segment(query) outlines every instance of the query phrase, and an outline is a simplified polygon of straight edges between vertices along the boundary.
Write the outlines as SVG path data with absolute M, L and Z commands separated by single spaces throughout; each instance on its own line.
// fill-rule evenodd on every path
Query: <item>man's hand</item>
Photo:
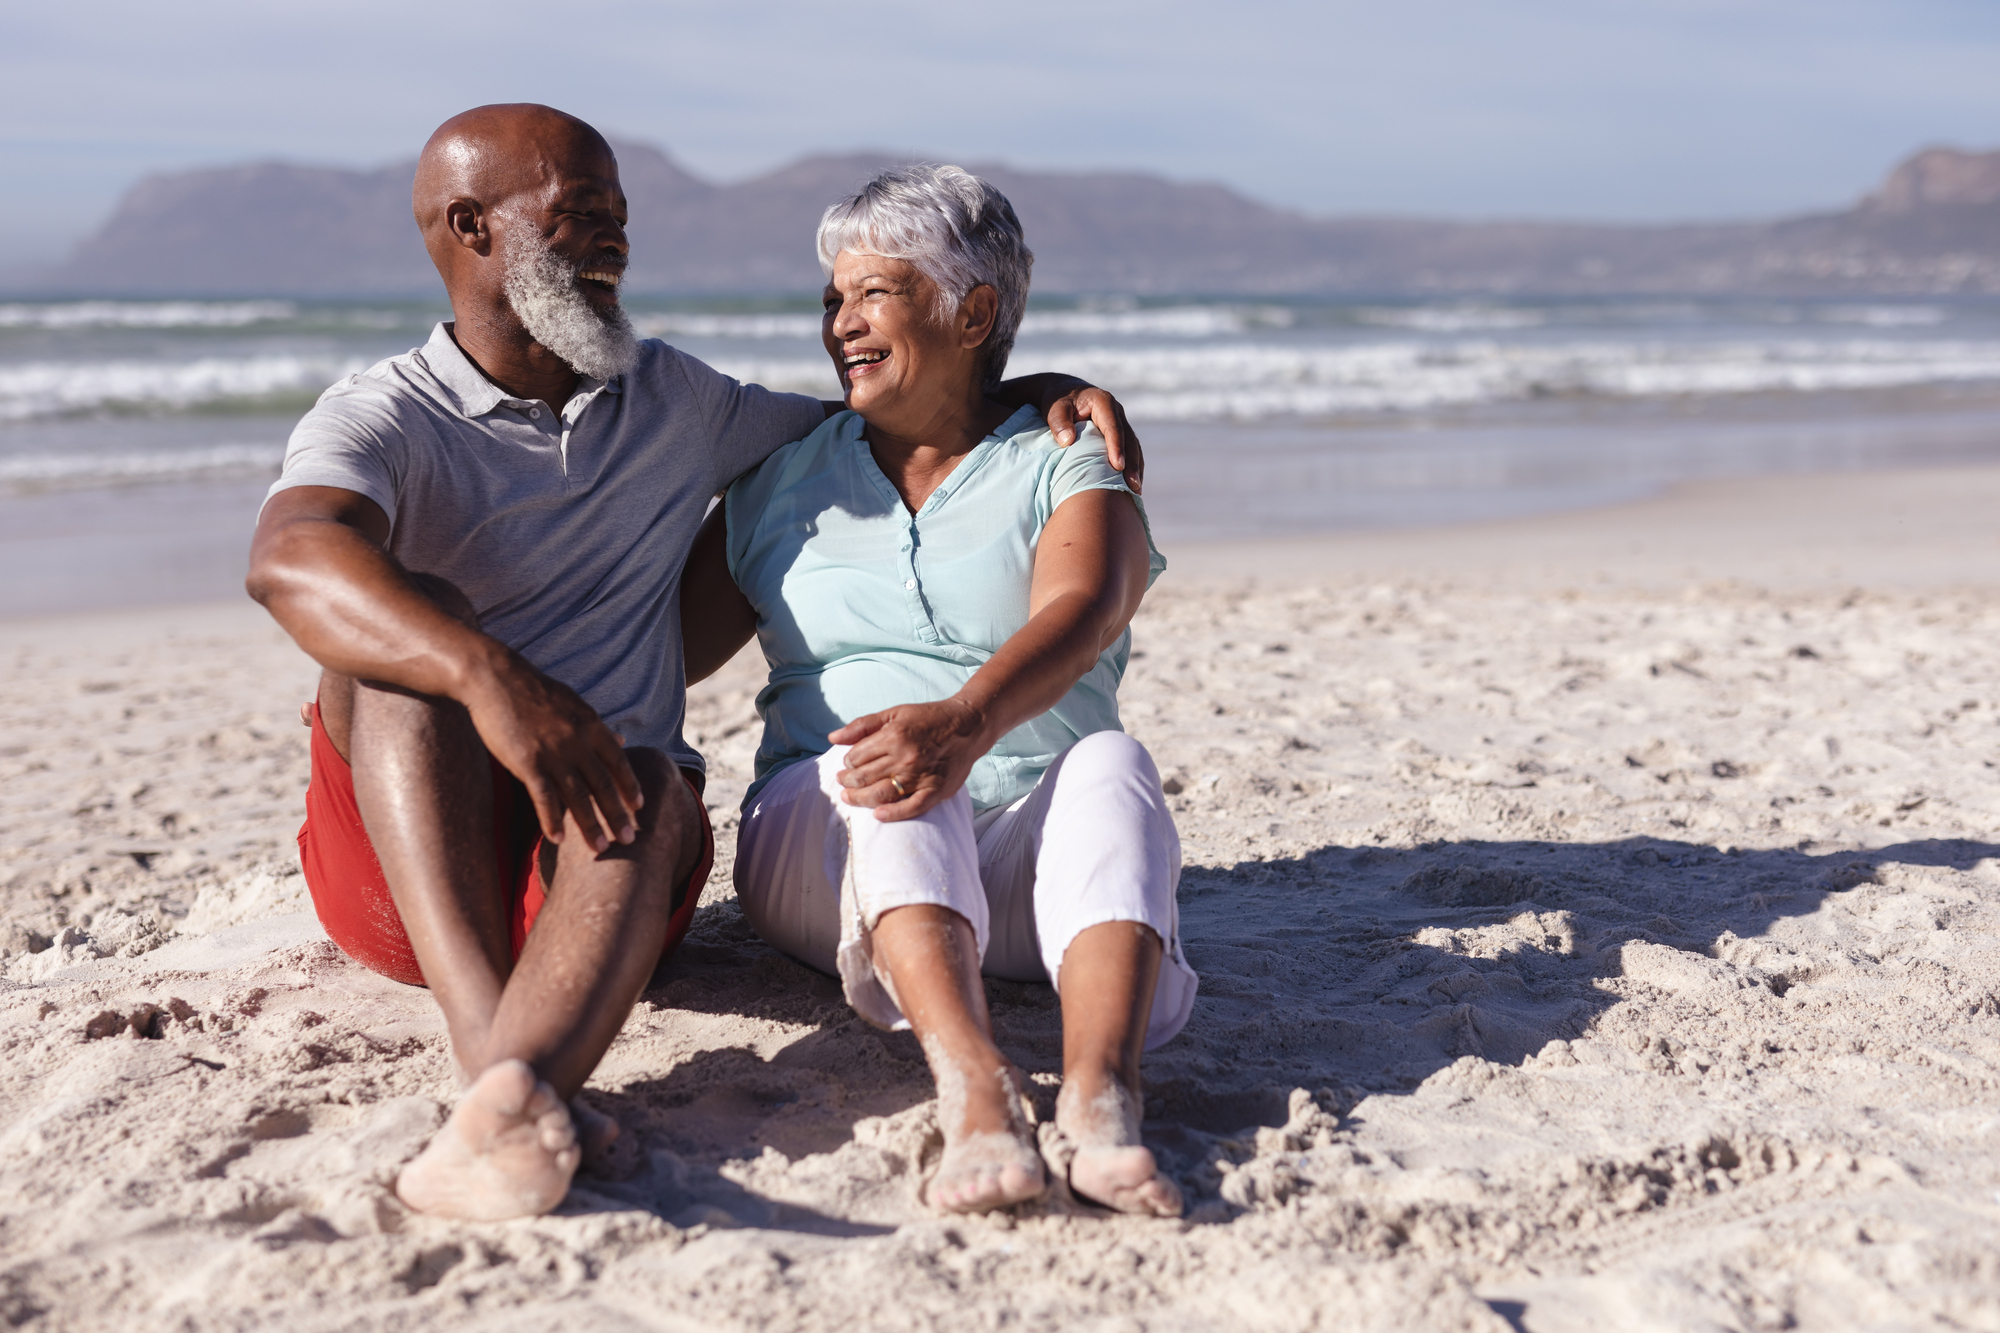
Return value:
M 1002 402 L 1032 405 L 1042 412 L 1058 444 L 1067 447 L 1076 441 L 1079 421 L 1090 420 L 1106 439 L 1108 461 L 1122 472 L 1135 495 L 1143 490 L 1144 461 L 1140 443 L 1117 400 L 1107 392 L 1074 377 L 1051 371 L 1004 380 L 994 396 Z
M 1123 473 L 1128 485 L 1135 494 L 1143 492 L 1144 461 L 1140 443 L 1119 402 L 1103 389 L 1082 383 L 1063 392 L 1043 407 L 1047 421 L 1058 443 L 1067 446 L 1075 442 L 1079 420 L 1089 420 L 1106 439 L 1108 462 Z
M 563 841 L 566 811 L 595 852 L 634 839 L 642 792 L 617 738 L 575 692 L 541 673 L 518 654 L 483 633 L 465 595 L 438 578 L 405 570 L 384 548 L 390 529 L 388 517 L 372 499 L 337 487 L 294 487 L 271 497 L 259 518 L 247 587 L 307 653 L 329 671 L 420 695 L 452 699 L 466 707 L 484 745 L 531 792 L 544 834 L 554 843 Z
M 919 817 L 959 791 L 976 761 L 992 747 L 981 714 L 971 704 L 954 697 L 941 702 L 902 705 L 862 717 L 829 734 L 830 742 L 851 746 L 839 779 L 846 804 L 874 808 L 877 820 L 892 822 Z
M 566 812 L 594 853 L 606 852 L 612 838 L 623 845 L 634 842 L 643 795 L 618 737 L 573 690 L 541 673 L 517 655 L 509 654 L 504 667 L 469 687 L 463 701 L 487 750 L 527 787 L 544 834 L 553 844 L 563 842 Z

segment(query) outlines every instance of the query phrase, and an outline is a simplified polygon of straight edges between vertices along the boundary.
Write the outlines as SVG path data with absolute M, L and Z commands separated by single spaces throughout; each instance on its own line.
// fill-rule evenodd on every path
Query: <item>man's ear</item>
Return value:
M 445 227 L 455 244 L 484 255 L 490 251 L 492 239 L 483 205 L 477 200 L 469 197 L 455 197 L 446 204 L 444 211 Z
M 980 284 L 970 291 L 961 306 L 960 315 L 964 323 L 962 330 L 962 347 L 975 348 L 983 345 L 993 330 L 997 316 L 997 290 L 990 285 Z

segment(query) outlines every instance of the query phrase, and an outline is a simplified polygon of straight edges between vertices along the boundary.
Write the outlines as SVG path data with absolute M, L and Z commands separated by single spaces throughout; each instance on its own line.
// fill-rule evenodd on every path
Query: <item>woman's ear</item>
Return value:
M 982 284 L 976 286 L 969 292 L 961 305 L 959 316 L 961 323 L 961 346 L 968 349 L 982 346 L 992 332 L 997 316 L 997 290 L 990 285 Z

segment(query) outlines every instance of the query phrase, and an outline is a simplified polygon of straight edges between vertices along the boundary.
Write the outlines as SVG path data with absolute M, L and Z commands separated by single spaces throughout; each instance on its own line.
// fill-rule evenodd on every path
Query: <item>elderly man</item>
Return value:
M 619 306 L 627 215 L 613 152 L 588 124 L 543 106 L 482 106 L 445 122 L 425 146 L 413 189 L 414 211 L 453 308 L 425 345 L 332 387 L 299 424 L 254 536 L 248 590 L 324 669 L 311 720 L 313 765 L 300 853 L 317 912 L 334 941 L 368 967 L 433 990 L 467 1089 L 442 1130 L 397 1181 L 410 1207 L 440 1215 L 486 1220 L 542 1212 L 559 1203 L 581 1158 L 574 1101 L 657 965 L 687 930 L 714 851 L 700 792 L 702 760 L 681 737 L 685 692 L 678 610 L 680 570 L 710 497 L 780 446 L 808 434 L 839 406 L 738 383 L 658 342 L 637 340 Z M 1008 385 L 1013 400 L 1036 403 L 1062 438 L 1086 415 L 1116 439 L 1122 420 L 1109 397 L 1055 376 Z M 617 1127 L 594 1117 L 584 1136 L 607 1140 Z

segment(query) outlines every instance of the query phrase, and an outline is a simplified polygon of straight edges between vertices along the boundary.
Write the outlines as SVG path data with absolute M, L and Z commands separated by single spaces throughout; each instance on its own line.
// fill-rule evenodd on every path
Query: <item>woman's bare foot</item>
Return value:
M 429 1146 L 399 1174 L 396 1191 L 404 1203 L 419 1212 L 461 1220 L 490 1221 L 545 1213 L 561 1202 L 582 1156 L 569 1109 L 524 1061 L 513 1059 L 494 1064 L 475 1080 Z
M 945 1151 L 925 1191 L 926 1202 L 933 1208 L 956 1213 L 985 1212 L 1038 1198 L 1047 1191 L 1047 1176 L 1023 1102 L 1017 1071 L 1003 1059 L 953 1059 L 934 1036 L 924 1046 L 939 1088 L 939 1120 L 945 1136 Z
M 1072 1192 L 1087 1200 L 1121 1212 L 1148 1216 L 1179 1217 L 1185 1208 L 1179 1188 L 1159 1170 L 1151 1151 L 1142 1145 L 1139 1133 L 1140 1112 L 1137 1097 L 1115 1078 L 1107 1078 L 1095 1089 L 1086 1088 L 1081 1080 L 1066 1080 L 1056 1100 L 1056 1127 L 1076 1148 L 1067 1175 Z

